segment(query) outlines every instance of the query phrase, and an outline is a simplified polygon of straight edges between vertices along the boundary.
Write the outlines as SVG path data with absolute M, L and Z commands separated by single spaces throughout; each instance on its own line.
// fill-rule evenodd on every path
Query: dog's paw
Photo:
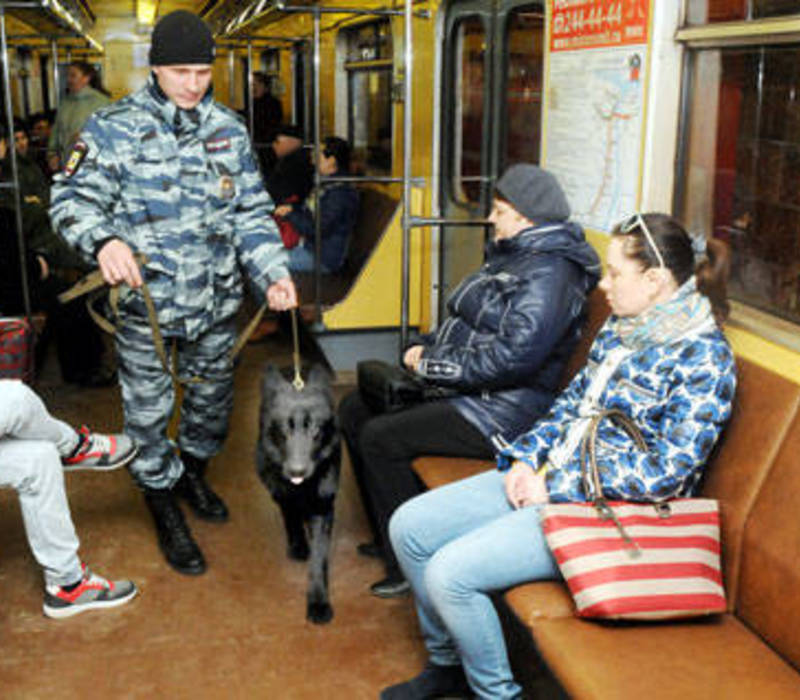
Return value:
M 333 610 L 330 604 L 326 602 L 309 602 L 307 605 L 307 619 L 315 624 L 324 624 L 329 622 L 333 617 Z
M 304 541 L 290 543 L 287 549 L 287 554 L 290 559 L 301 561 L 305 561 L 309 558 L 310 552 L 308 544 Z

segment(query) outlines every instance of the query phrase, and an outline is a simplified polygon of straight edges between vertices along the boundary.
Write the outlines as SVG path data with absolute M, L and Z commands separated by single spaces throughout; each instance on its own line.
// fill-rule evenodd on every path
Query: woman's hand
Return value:
M 292 212 L 292 205 L 288 204 L 283 204 L 275 207 L 273 214 L 275 216 L 281 217 L 285 217 Z
M 548 503 L 549 497 L 544 474 L 535 472 L 531 466 L 521 461 L 515 461 L 505 476 L 505 489 L 508 500 L 515 509 L 521 508 L 530 505 Z
M 404 354 L 403 358 L 403 362 L 406 367 L 411 370 L 416 371 L 419 365 L 424 349 L 424 345 L 415 345 L 408 348 Z

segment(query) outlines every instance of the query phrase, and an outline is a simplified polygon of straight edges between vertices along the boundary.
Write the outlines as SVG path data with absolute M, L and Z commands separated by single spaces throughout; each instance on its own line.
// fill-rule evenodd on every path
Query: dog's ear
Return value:
M 262 383 L 262 391 L 265 396 L 271 396 L 278 392 L 282 389 L 289 386 L 289 384 L 278 369 L 273 365 L 268 365 L 264 372 Z
M 306 384 L 311 388 L 325 389 L 329 387 L 332 379 L 331 375 L 321 364 L 315 364 L 310 370 Z

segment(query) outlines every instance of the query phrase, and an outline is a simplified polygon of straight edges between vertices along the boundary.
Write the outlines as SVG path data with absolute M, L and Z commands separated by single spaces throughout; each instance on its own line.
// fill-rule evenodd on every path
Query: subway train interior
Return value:
M 800 2 L 793 0 L 69 0 L 0 0 L 1 119 L 7 135 L 0 171 L 5 263 L 19 266 L 22 308 L 0 308 L 0 318 L 28 317 L 37 340 L 30 385 L 55 417 L 104 432 L 122 431 L 124 399 L 115 378 L 113 342 L 105 337 L 96 381 L 68 381 L 52 327 L 59 308 L 39 308 L 23 263 L 30 235 L 23 220 L 26 207 L 38 207 L 47 226 L 47 204 L 26 190 L 23 165 L 36 162 L 47 186 L 76 166 L 68 151 L 53 163 L 44 128 L 68 99 L 71 66 L 89 65 L 112 104 L 143 87 L 151 74 L 149 53 L 154 25 L 174 10 L 187 10 L 205 21 L 214 36 L 213 99 L 237 113 L 250 134 L 256 162 L 270 148 L 274 131 L 258 124 L 264 91 L 279 108 L 278 123 L 294 126 L 312 160 L 325 156 L 328 137 L 347 139 L 352 150 L 348 172 L 312 174 L 312 268 L 295 276 L 299 313 L 269 315 L 236 361 L 233 410 L 224 447 L 210 462 L 207 479 L 229 504 L 230 520 L 223 526 L 186 516 L 208 565 L 203 576 L 185 576 L 170 567 L 159 550 L 145 503 L 127 471 L 65 473 L 66 490 L 83 560 L 102 574 L 135 580 L 140 593 L 128 606 L 57 621 L 42 616 L 42 573 L 30 550 L 16 490 L 0 489 L 0 698 L 376 698 L 385 687 L 416 675 L 427 659 L 412 596 L 375 597 L 369 586 L 384 575 L 379 561 L 356 550 L 372 533 L 344 447 L 327 574 L 333 618 L 318 625 L 306 618 L 307 564 L 287 557 L 282 515 L 255 470 L 263 374 L 269 364 L 287 371 L 320 363 L 330 371 L 335 402 L 357 389 L 357 364 L 370 358 L 398 364 L 413 334 L 435 331 L 453 311 L 446 301 L 462 279 L 480 268 L 494 229 L 489 219 L 496 181 L 512 163 L 533 163 L 555 174 L 588 241 L 605 262 L 611 231 L 634 211 L 672 214 L 694 235 L 724 241 L 730 250 L 729 315 L 723 329 L 739 366 L 740 403 L 718 450 L 738 476 L 723 499 L 723 525 L 736 531 L 723 545 L 729 607 L 724 616 L 696 622 L 615 624 L 576 620 L 568 607 L 553 613 L 557 591 L 497 591 L 493 598 L 502 621 L 513 670 L 527 697 L 800 697 L 800 609 L 798 603 L 800 533 L 797 517 L 797 478 L 768 490 L 798 457 L 800 413 Z M 332 272 L 320 264 L 322 226 L 318 192 L 337 179 L 358 191 L 358 208 L 340 268 Z M 431 488 L 476 469 L 476 464 L 447 465 L 437 477 L 434 458 L 419 477 Z M 248 293 L 236 321 L 243 330 L 260 303 Z M 64 280 L 73 285 L 89 270 L 64 266 Z M 569 662 L 592 647 L 580 674 Z M 582 344 L 598 329 L 590 314 Z M 782 512 L 781 527 L 766 527 L 773 512 Z M 179 400 L 168 429 L 178 430 Z

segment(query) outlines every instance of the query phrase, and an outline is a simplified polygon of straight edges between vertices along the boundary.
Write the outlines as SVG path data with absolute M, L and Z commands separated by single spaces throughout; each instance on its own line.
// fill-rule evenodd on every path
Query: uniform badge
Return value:
M 207 152 L 214 152 L 225 151 L 230 150 L 231 146 L 230 138 L 218 138 L 220 139 L 207 140 L 205 143 L 205 148 Z
M 232 177 L 225 175 L 219 179 L 220 197 L 223 199 L 232 199 L 235 193 L 235 185 Z
M 64 174 L 68 177 L 74 175 L 83 161 L 89 150 L 88 146 L 85 142 L 78 140 L 73 146 L 63 170 Z

